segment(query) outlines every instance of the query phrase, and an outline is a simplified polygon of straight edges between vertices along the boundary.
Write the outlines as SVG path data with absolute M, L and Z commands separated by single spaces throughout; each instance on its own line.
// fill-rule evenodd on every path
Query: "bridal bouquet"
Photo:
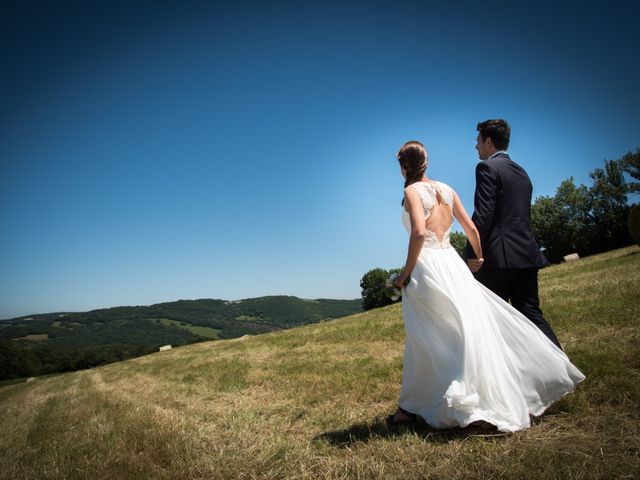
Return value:
M 398 273 L 393 273 L 385 280 L 385 287 L 384 292 L 386 297 L 390 298 L 394 302 L 399 300 L 402 296 L 401 289 L 396 286 L 394 282 L 399 275 Z M 404 285 L 408 285 L 409 279 L 408 278 Z

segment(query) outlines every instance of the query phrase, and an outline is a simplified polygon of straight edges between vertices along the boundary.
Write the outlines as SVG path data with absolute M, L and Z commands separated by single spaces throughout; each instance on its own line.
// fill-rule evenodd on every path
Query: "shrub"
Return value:
M 631 236 L 638 246 L 640 243 L 640 204 L 635 204 L 631 209 L 628 219 L 628 228 Z

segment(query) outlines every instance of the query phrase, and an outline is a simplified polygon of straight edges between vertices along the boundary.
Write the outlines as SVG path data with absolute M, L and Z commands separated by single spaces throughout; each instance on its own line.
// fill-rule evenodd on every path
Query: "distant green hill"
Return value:
M 640 471 L 640 316 L 640 249 L 631 247 L 544 269 L 540 274 L 541 305 L 571 360 L 588 376 L 574 392 L 553 405 L 529 430 L 512 434 L 499 434 L 472 429 L 435 430 L 425 425 L 389 430 L 383 419 L 395 409 L 400 387 L 405 333 L 398 304 L 326 322 L 244 338 L 200 343 L 96 368 L 0 387 L 0 479 L 70 478 L 75 479 L 369 479 L 608 479 L 637 478 Z
M 210 339 L 225 339 L 268 332 L 350 315 L 361 310 L 361 300 L 303 299 L 290 296 L 270 296 L 233 301 L 214 299 L 182 300 L 146 306 L 117 307 L 86 312 L 60 312 L 26 316 L 0 322 L 0 380 L 23 376 L 28 376 L 86 368 L 151 352 L 166 344 L 178 346 Z

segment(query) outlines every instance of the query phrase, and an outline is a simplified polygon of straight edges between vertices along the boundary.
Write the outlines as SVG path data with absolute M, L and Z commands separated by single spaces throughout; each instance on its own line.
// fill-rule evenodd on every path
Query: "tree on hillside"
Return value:
M 633 243 L 627 228 L 627 223 L 630 207 L 627 202 L 628 184 L 624 178 L 621 160 L 605 160 L 605 168 L 598 168 L 589 173 L 594 185 L 589 189 L 589 199 L 590 215 L 593 220 L 590 249 L 592 254 L 621 247 Z
M 623 171 L 637 181 L 633 181 L 628 184 L 630 194 L 631 193 L 640 193 L 640 147 L 634 152 L 629 152 L 623 156 L 620 160 Z
M 4 339 L 0 339 L 0 380 L 13 379 L 11 378 L 25 377 L 39 374 L 41 367 L 39 359 L 33 354 L 31 350 L 19 348 L 15 345 L 13 341 Z
M 386 280 L 391 274 L 400 272 L 403 269 L 395 269 L 387 270 L 380 268 L 376 268 L 367 272 L 361 279 L 360 284 L 362 291 L 362 307 L 364 311 L 392 304 L 394 302 L 385 295 L 385 284 Z
M 629 216 L 628 222 L 628 226 L 630 234 L 633 239 L 637 245 L 640 245 L 640 204 L 635 204 L 631 209 Z
M 605 161 L 604 168 L 598 168 L 589 173 L 593 183 L 590 188 L 583 185 L 576 186 L 572 177 L 562 182 L 554 196 L 542 196 L 537 198 L 532 206 L 532 228 L 540 244 L 545 247 L 547 256 L 551 262 L 560 262 L 565 254 L 576 252 L 583 256 L 597 253 L 632 244 L 632 240 L 627 227 L 627 221 L 630 207 L 626 198 L 630 188 L 622 172 L 633 170 L 625 170 L 623 159 Z
M 461 258 L 465 259 L 465 249 L 467 241 L 467 238 L 465 234 L 460 232 L 452 232 L 450 235 L 450 243 L 461 257 Z
M 576 186 L 572 176 L 560 184 L 554 197 L 542 196 L 537 198 L 531 210 L 532 220 L 532 228 L 539 242 L 545 249 L 545 254 L 551 262 L 560 262 L 565 254 L 576 252 L 582 256 L 588 253 L 589 237 L 589 226 L 591 222 L 589 215 L 589 200 L 587 187 L 583 185 Z

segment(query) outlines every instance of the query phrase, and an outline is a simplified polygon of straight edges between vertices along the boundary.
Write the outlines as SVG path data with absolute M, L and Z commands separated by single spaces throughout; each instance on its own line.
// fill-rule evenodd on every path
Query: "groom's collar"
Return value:
M 503 154 L 508 155 L 506 150 L 500 150 L 498 151 L 497 151 L 488 158 L 489 159 L 491 159 L 501 154 Z

